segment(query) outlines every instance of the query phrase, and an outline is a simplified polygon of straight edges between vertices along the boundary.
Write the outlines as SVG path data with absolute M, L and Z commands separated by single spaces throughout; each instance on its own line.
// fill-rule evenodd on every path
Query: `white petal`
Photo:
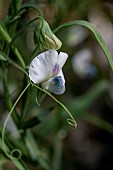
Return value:
M 50 79 L 46 82 L 42 83 L 42 86 L 47 90 L 50 92 L 54 93 L 55 94 L 63 94 L 65 91 L 65 81 L 64 76 L 62 72 L 62 69 L 59 74 L 55 77 Z
M 41 83 L 42 82 L 46 81 L 52 77 L 59 72 L 59 69 L 57 65 L 58 55 L 57 51 L 53 50 L 49 50 L 40 54 L 32 60 L 32 61 L 29 68 L 29 76 L 32 81 L 37 84 Z
M 66 61 L 68 57 L 68 54 L 63 52 L 60 52 L 58 56 L 58 59 L 57 64 L 59 64 L 60 68 L 61 70 Z

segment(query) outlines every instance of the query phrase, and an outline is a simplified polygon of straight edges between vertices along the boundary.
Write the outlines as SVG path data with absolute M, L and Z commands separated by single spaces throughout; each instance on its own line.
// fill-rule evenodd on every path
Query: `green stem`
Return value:
M 22 127 L 23 127 L 23 125 L 25 122 L 25 118 L 26 114 L 28 111 L 30 105 L 31 99 L 31 89 L 29 86 L 29 89 L 27 89 L 23 96 L 22 101 L 21 114 L 20 122 Z M 26 78 L 26 74 L 24 77 L 23 88 L 24 89 L 29 82 L 29 78 L 27 76 Z
M 18 10 L 21 8 L 23 0 L 18 0 L 18 3 L 16 3 L 17 7 L 17 11 Z M 14 1 L 15 1 L 16 0 L 14 0 Z
M 23 68 L 26 69 L 26 66 L 22 57 L 18 49 L 13 45 L 12 44 L 12 49 L 15 54 L 20 62 Z
M 3 26 L 0 22 L 0 32 L 1 38 L 2 36 L 4 40 L 9 44 L 10 44 L 12 40 L 10 36 L 6 30 L 5 31 L 5 27 L 4 29 Z M 20 62 L 23 68 L 24 68 L 25 70 L 26 66 L 22 57 L 20 53 L 17 48 L 13 45 L 11 46 L 13 51 Z
M 38 89 L 42 91 L 48 95 L 55 101 L 60 105 L 61 105 L 63 109 L 67 112 L 70 117 L 71 118 L 67 119 L 67 121 L 68 123 L 76 128 L 77 126 L 77 124 L 74 118 L 67 108 L 58 100 L 52 95 L 48 92 L 40 87 L 31 82 L 32 86 L 33 86 Z
M 40 15 L 42 16 L 43 15 L 41 10 L 39 8 L 38 9 L 36 5 L 30 4 L 26 4 L 22 6 L 18 12 L 20 14 L 22 10 L 24 10 L 31 9 L 35 11 Z
M 10 117 L 14 110 L 14 109 L 16 106 L 18 102 L 22 96 L 28 88 L 30 85 L 30 83 L 29 83 L 19 96 L 12 107 L 5 121 L 2 131 L 2 146 L 5 154 L 11 159 L 16 160 L 21 158 L 21 151 L 18 149 L 11 150 L 13 151 L 9 154 L 7 152 L 5 148 L 5 129 L 8 121 Z M 18 152 L 19 156 L 20 157 L 16 158 L 12 156 L 14 152 Z
M 60 168 L 62 157 L 62 140 L 57 136 L 59 135 L 56 135 L 54 140 L 54 144 L 53 153 L 54 151 L 53 160 L 53 164 L 52 162 L 54 169 L 55 170 L 60 170 Z
M 9 44 L 11 42 L 11 38 L 5 29 L 4 27 L 3 29 L 3 25 L 4 24 L 0 23 L 0 33 L 2 38 L 3 36 L 3 39 L 7 41 Z
M 8 76 L 8 71 L 7 67 L 5 63 L 2 63 L 3 73 L 3 81 L 4 91 L 6 102 L 6 104 L 9 111 L 12 107 L 13 105 L 9 92 L 8 85 L 8 78 L 7 80 Z M 12 112 L 12 116 L 15 123 L 17 126 L 18 121 L 18 117 L 16 113 L 15 115 L 15 112 Z
M 21 31 L 25 31 L 23 30 L 28 27 L 28 26 L 34 22 L 39 19 L 41 19 L 39 15 L 38 17 L 36 17 L 28 22 L 28 23 L 23 26 L 22 29 L 19 30 L 17 34 L 13 37 L 11 42 L 9 43 L 13 44 L 13 43 L 18 36 L 23 32 Z
M 9 64 L 11 64 L 15 67 L 21 71 L 28 77 L 28 73 L 20 66 L 11 59 L 9 57 L 8 60 Z

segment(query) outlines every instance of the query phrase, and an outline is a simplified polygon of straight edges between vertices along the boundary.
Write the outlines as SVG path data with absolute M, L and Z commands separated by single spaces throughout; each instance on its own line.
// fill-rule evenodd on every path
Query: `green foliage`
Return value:
M 63 135 L 58 136 L 58 132 L 64 128 L 66 133 L 73 128 L 77 130 L 77 124 L 76 119 L 78 120 L 82 118 L 100 128 L 105 130 L 113 135 L 113 126 L 108 122 L 96 116 L 90 114 L 88 110 L 96 99 L 108 92 L 111 83 L 106 77 L 95 82 L 91 88 L 82 95 L 78 97 L 71 97 L 71 95 L 66 94 L 59 98 L 51 94 L 38 85 L 31 82 L 28 75 L 28 69 L 31 59 L 41 52 L 45 50 L 45 48 L 54 49 L 58 49 L 62 46 L 60 41 L 55 34 L 76 25 L 82 26 L 89 30 L 94 36 L 104 53 L 112 70 L 113 72 L 113 62 L 111 54 L 102 35 L 95 25 L 87 21 L 81 20 L 75 20 L 64 23 L 60 25 L 53 22 L 57 25 L 53 32 L 47 22 L 46 22 L 41 10 L 32 3 L 24 4 L 18 0 L 12 0 L 10 4 L 8 13 L 0 23 L 0 55 L 1 69 L 0 80 L 3 87 L 0 98 L 5 97 L 5 105 L 1 106 L 2 114 L 1 112 L 0 139 L 0 168 L 9 160 L 20 170 L 27 170 L 35 168 L 41 170 L 60 170 L 63 149 L 62 144 Z M 29 9 L 35 12 L 35 17 L 27 17 Z M 56 4 L 61 7 L 64 1 L 56 1 Z M 10 122 L 10 118 L 12 119 L 9 128 L 8 123 Z M 27 39 L 28 33 L 32 34 Z M 67 10 L 65 5 L 63 12 Z M 6 113 L 8 113 L 6 117 L 2 119 Z M 62 43 L 65 47 L 65 42 Z M 13 126 L 13 132 L 11 129 Z M 41 23 L 39 22 L 41 18 Z M 17 92 L 15 96 L 15 91 Z

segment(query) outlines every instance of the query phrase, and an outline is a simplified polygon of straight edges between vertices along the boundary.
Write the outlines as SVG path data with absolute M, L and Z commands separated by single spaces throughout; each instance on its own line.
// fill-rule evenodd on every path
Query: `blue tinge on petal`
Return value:
M 56 63 L 53 69 L 52 70 L 53 74 L 56 75 L 59 73 L 60 68 L 59 64 Z
M 48 89 L 49 91 L 54 93 L 55 94 L 63 94 L 65 91 L 65 85 L 63 83 L 62 77 L 60 76 L 56 76 L 58 77 L 53 78 L 50 84 L 49 85 Z

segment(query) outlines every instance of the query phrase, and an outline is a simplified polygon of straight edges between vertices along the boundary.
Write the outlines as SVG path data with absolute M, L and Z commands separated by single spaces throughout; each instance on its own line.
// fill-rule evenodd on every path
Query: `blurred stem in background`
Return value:
M 3 73 L 3 84 L 5 97 L 6 105 L 8 110 L 10 111 L 13 105 L 12 99 L 11 98 L 11 94 L 10 96 L 9 92 L 8 83 L 9 85 L 8 80 L 8 71 L 7 64 L 6 63 L 2 63 Z M 15 125 L 19 126 L 18 125 L 18 117 L 17 113 L 13 112 L 12 115 L 13 119 L 15 123 Z

